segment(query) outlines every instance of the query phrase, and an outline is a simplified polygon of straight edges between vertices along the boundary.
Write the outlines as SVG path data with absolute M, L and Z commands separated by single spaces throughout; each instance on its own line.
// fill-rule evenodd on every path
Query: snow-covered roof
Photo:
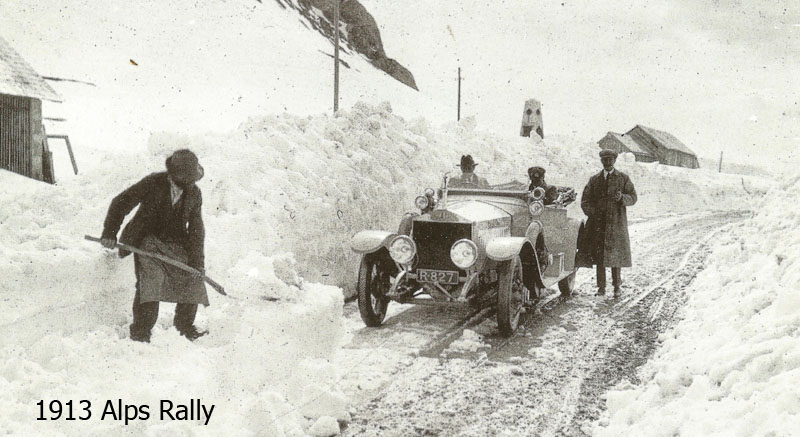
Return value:
M 639 128 L 667 148 L 680 151 L 696 157 L 696 154 L 672 134 L 645 126 L 641 125 L 636 125 L 633 129 Z
M 651 153 L 643 148 L 631 137 L 627 135 L 613 132 L 608 132 L 608 135 L 614 138 L 622 144 L 629 150 L 634 153 L 641 154 L 651 155 Z
M 33 69 L 1 36 L 0 38 L 0 94 L 5 94 L 18 96 L 29 97 L 58 102 L 62 101 L 61 97 Z

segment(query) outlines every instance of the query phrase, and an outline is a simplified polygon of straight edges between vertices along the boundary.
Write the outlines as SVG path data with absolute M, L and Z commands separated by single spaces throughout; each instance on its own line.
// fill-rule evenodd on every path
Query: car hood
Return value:
M 438 221 L 453 221 L 474 223 L 487 222 L 509 218 L 518 213 L 527 209 L 525 202 L 517 199 L 506 198 L 498 199 L 495 197 L 485 196 L 455 197 L 448 198 L 446 207 L 434 210 L 431 214 L 431 219 Z

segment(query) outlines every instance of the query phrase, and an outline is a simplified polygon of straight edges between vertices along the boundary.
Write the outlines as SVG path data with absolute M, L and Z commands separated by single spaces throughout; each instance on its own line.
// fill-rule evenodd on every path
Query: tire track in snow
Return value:
M 618 300 L 593 297 L 593 274 L 583 271 L 575 295 L 567 301 L 552 299 L 536 317 L 528 318 L 516 336 L 509 339 L 489 338 L 490 350 L 450 360 L 418 357 L 397 369 L 377 395 L 359 408 L 344 435 L 493 435 L 504 431 L 522 435 L 571 435 L 588 433 L 583 428 L 598 416 L 604 407 L 602 396 L 609 387 L 624 379 L 636 381 L 635 370 L 648 359 L 657 344 L 657 335 L 670 325 L 682 301 L 669 295 L 679 293 L 702 268 L 702 261 L 707 254 L 702 243 L 726 224 L 744 218 L 742 213 L 705 213 L 692 216 L 667 217 L 631 225 L 635 267 L 626 271 L 628 279 L 623 289 L 625 297 Z

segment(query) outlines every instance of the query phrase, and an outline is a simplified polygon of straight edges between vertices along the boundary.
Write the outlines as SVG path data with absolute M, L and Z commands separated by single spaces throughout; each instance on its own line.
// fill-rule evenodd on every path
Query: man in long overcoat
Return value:
M 201 214 L 202 198 L 200 189 L 194 184 L 202 177 L 204 172 L 195 154 L 188 149 L 175 151 L 166 161 L 167 171 L 150 174 L 115 197 L 111 202 L 104 224 L 101 242 L 107 248 L 115 247 L 117 234 L 126 215 L 139 204 L 138 211 L 122 232 L 120 242 L 143 250 L 160 254 L 184 263 L 202 273 L 204 269 L 204 226 Z M 209 305 L 208 298 L 202 276 L 191 274 L 153 258 L 135 254 L 136 291 L 133 304 L 133 322 L 130 328 L 130 338 L 136 341 L 149 342 L 152 329 L 157 320 L 160 302 L 176 302 L 174 324 L 180 334 L 193 341 L 208 332 L 199 332 L 194 324 L 198 304 Z M 120 248 L 120 256 L 124 257 L 130 254 Z
M 611 267 L 615 298 L 620 293 L 621 281 L 621 267 L 628 267 L 632 266 L 626 208 L 635 204 L 637 200 L 637 195 L 633 184 L 628 176 L 613 167 L 618 153 L 605 148 L 600 153 L 603 170 L 591 177 L 582 194 L 581 206 L 588 219 L 586 225 L 588 247 L 591 260 L 587 266 L 597 265 L 597 295 L 604 295 L 606 283 L 606 267 Z

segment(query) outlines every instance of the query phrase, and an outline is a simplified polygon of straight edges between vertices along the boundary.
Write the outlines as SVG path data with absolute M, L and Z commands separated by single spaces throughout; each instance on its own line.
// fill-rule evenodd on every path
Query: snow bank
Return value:
M 161 170 L 165 158 L 159 150 L 150 155 L 120 156 L 97 151 L 105 165 L 54 187 L 0 170 L 0 185 L 14 188 L 0 193 L 0 338 L 0 431 L 17 435 L 228 435 L 232 430 L 239 434 L 266 435 L 302 435 L 321 416 L 347 420 L 348 401 L 336 388 L 340 370 L 329 363 L 343 342 L 342 289 L 305 281 L 296 271 L 293 255 L 280 250 L 252 250 L 247 243 L 258 239 L 270 222 L 260 222 L 258 208 L 239 209 L 233 204 L 217 209 L 224 197 L 241 198 L 247 189 L 236 182 L 239 167 L 221 162 L 210 164 L 218 178 L 226 180 L 226 190 L 207 197 L 206 213 L 209 274 L 224 285 L 233 298 L 222 297 L 209 288 L 211 307 L 199 309 L 197 324 L 211 332 L 194 344 L 179 336 L 172 325 L 173 305 L 164 304 L 150 344 L 137 344 L 127 339 L 134 285 L 132 258 L 122 259 L 83 239 L 84 234 L 100 235 L 105 210 L 112 196 L 148 173 L 142 169 Z M 39 400 L 56 400 L 91 401 L 92 418 L 87 421 L 37 421 Z M 216 407 L 208 423 L 159 421 L 159 402 L 163 399 L 185 404 L 192 398 Z M 124 404 L 149 405 L 150 420 L 118 421 L 102 415 L 106 401 L 121 399 Z
M 610 392 L 607 401 L 610 417 L 595 434 L 600 436 L 637 435 L 669 436 L 686 435 L 748 436 L 753 435 L 793 435 L 797 433 L 800 413 L 800 388 L 797 383 L 800 373 L 800 271 L 800 207 L 796 204 L 800 193 L 800 174 L 771 190 L 758 204 L 757 215 L 716 242 L 708 267 L 701 272 L 688 290 L 689 300 L 681 322 L 672 330 L 662 335 L 663 343 L 652 361 L 642 369 L 643 385 Z
M 403 212 L 413 209 L 413 198 L 427 186 L 438 186 L 445 171 L 454 173 L 461 154 L 471 153 L 479 164 L 478 171 L 494 183 L 525 179 L 527 166 L 545 166 L 548 182 L 580 188 L 599 167 L 596 146 L 558 137 L 546 140 L 497 136 L 476 130 L 473 119 L 436 128 L 424 120 L 407 120 L 394 114 L 389 105 L 358 104 L 336 117 L 279 115 L 249 119 L 233 132 L 192 136 L 163 133 L 151 135 L 146 153 L 94 152 L 98 166 L 52 187 L 1 171 L 2 184 L 16 189 L 2 194 L 0 217 L 0 291 L 0 325 L 7 335 L 0 339 L 3 356 L 11 357 L 0 374 L 5 410 L 14 411 L 2 428 L 28 430 L 36 401 L 56 389 L 64 396 L 144 400 L 161 396 L 185 396 L 190 385 L 197 395 L 221 405 L 215 426 L 239 425 L 251 430 L 269 427 L 288 432 L 312 425 L 301 419 L 329 416 L 346 421 L 346 401 L 333 386 L 338 370 L 325 364 L 342 341 L 342 287 L 350 289 L 355 281 L 357 258 L 349 249 L 349 238 L 362 228 L 395 229 Z M 202 181 L 208 273 L 240 299 L 225 299 L 211 292 L 212 307 L 200 311 L 198 323 L 213 332 L 192 348 L 171 329 L 171 305 L 165 305 L 151 345 L 132 344 L 125 339 L 133 290 L 132 261 L 104 255 L 97 244 L 83 241 L 83 234 L 98 235 L 111 197 L 149 172 L 163 170 L 165 156 L 186 146 L 198 153 L 207 173 Z M 622 155 L 617 166 L 632 175 L 642 202 L 631 208 L 631 219 L 715 208 L 747 207 L 747 194 L 739 180 L 702 170 L 687 170 L 634 162 L 631 155 Z M 764 189 L 768 181 L 749 177 L 744 187 L 752 192 Z M 32 387 L 26 382 L 32 378 L 50 382 Z M 581 217 L 577 202 L 569 212 Z
M 479 164 L 477 171 L 492 183 L 527 180 L 526 169 L 536 164 L 546 168 L 548 182 L 582 189 L 590 175 L 600 170 L 597 146 L 565 137 L 542 139 L 500 136 L 477 130 L 473 119 L 436 128 L 423 119 L 408 120 L 393 113 L 390 104 L 372 105 L 360 103 L 334 117 L 322 115 L 302 117 L 285 114 L 250 119 L 233 132 L 218 135 L 186 136 L 167 134 L 153 135 L 149 145 L 153 166 L 170 150 L 187 146 L 199 153 L 208 177 L 203 181 L 206 215 L 226 215 L 233 217 L 227 225 L 258 230 L 245 239 L 237 240 L 236 248 L 218 237 L 211 242 L 215 256 L 227 258 L 243 252 L 271 253 L 279 249 L 295 253 L 302 277 L 342 287 L 351 294 L 358 260 L 349 248 L 349 239 L 360 229 L 395 230 L 403 213 L 414 210 L 413 199 L 427 187 L 438 187 L 446 171 L 457 176 L 460 155 L 471 153 Z M 748 191 L 762 194 L 770 184 L 766 179 L 718 174 L 707 170 L 694 170 L 635 162 L 628 153 L 619 158 L 617 166 L 631 176 L 640 195 L 640 203 L 629 210 L 633 220 L 653 215 L 676 214 L 709 209 L 750 208 Z M 571 214 L 583 218 L 577 201 L 570 209 Z M 238 170 L 225 175 L 220 170 L 230 167 Z

